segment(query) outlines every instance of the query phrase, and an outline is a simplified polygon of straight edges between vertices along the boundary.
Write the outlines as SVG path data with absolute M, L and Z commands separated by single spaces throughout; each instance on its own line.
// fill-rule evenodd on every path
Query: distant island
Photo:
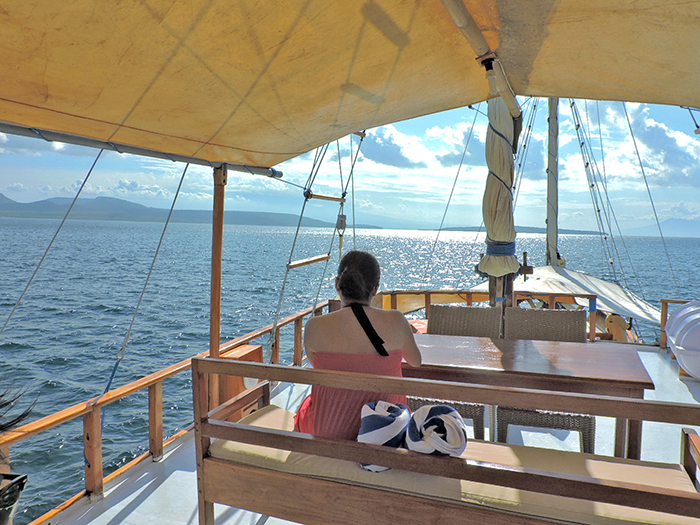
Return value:
M 137 222 L 164 222 L 170 210 L 149 207 L 116 198 L 106 197 L 89 198 L 79 199 L 70 214 L 70 219 L 81 220 L 130 221 Z M 52 198 L 29 203 L 19 203 L 0 193 L 0 217 L 63 219 L 72 202 L 71 198 Z M 297 226 L 299 219 L 297 215 L 282 213 L 235 211 L 225 211 L 224 220 L 225 224 L 276 226 Z M 212 223 L 212 210 L 174 210 L 171 221 L 183 223 Z M 302 222 L 303 227 L 334 228 L 336 224 L 305 217 Z M 360 228 L 381 229 L 381 227 L 372 225 L 356 225 Z
M 560 228 L 557 230 L 561 234 L 588 235 L 598 235 L 599 231 L 566 229 Z M 517 233 L 546 233 L 546 228 L 538 227 L 520 226 L 516 226 L 515 229 Z M 480 231 L 485 231 L 485 228 L 469 227 L 450 227 L 442 229 L 446 231 L 467 231 L 471 232 Z
M 69 218 L 77 220 L 133 221 L 138 222 L 165 222 L 169 209 L 152 208 L 121 199 L 108 197 L 79 198 Z M 29 203 L 19 203 L 0 193 L 0 217 L 63 219 L 73 199 L 57 197 Z M 297 215 L 286 213 L 235 211 L 225 211 L 225 224 L 273 226 L 297 226 L 299 218 Z M 664 236 L 671 237 L 700 237 L 700 220 L 676 219 L 668 219 L 660 223 Z M 386 224 L 379 215 L 369 215 L 364 220 L 376 221 L 385 225 L 357 224 L 356 228 L 367 229 L 381 229 L 385 228 L 419 230 L 433 230 L 415 222 L 408 223 L 403 220 L 403 227 L 394 220 L 386 219 Z M 212 223 L 212 210 L 175 210 L 171 221 L 183 223 Z M 654 225 L 625 230 L 624 235 L 658 237 L 658 226 Z M 311 218 L 303 218 L 302 227 L 334 228 L 336 224 Z M 559 228 L 559 233 L 578 235 L 599 235 L 598 231 Z M 546 229 L 541 227 L 515 226 L 516 233 L 546 233 Z M 473 226 L 444 227 L 442 231 L 452 231 L 473 232 L 486 230 Z

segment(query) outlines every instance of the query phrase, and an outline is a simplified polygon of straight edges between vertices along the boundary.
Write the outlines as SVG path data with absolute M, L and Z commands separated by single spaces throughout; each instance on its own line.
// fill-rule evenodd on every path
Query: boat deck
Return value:
M 53 525 L 127 525 L 198 524 L 195 454 L 193 431 L 167 447 L 163 460 L 156 462 L 145 461 L 126 472 L 123 476 L 106 486 L 104 497 L 90 504 L 85 498 L 45 523 Z M 685 403 L 700 403 L 700 382 L 689 378 L 678 378 L 678 364 L 666 352 L 639 347 L 638 351 L 644 365 L 656 385 L 655 391 L 647 390 L 644 398 Z M 678 463 L 680 454 L 680 425 L 645 422 L 643 426 L 642 459 Z M 569 431 L 532 429 L 510 426 L 510 443 L 570 450 L 579 450 L 578 433 Z M 290 522 L 238 509 L 215 505 L 216 523 L 220 525 L 282 525 Z M 295 410 L 309 389 L 305 386 L 279 385 L 272 402 L 289 410 Z M 606 455 L 613 454 L 614 422 L 612 418 L 597 417 L 596 453 Z

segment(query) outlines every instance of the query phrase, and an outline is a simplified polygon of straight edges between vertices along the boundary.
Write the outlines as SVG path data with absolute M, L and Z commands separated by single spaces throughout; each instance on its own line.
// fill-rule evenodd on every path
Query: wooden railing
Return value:
M 103 492 L 104 484 L 150 456 L 154 462 L 162 458 L 165 446 L 187 432 L 189 428 L 164 441 L 163 420 L 163 381 L 191 369 L 191 357 L 169 367 L 84 402 L 75 405 L 0 435 L 0 454 L 9 463 L 11 446 L 24 440 L 82 416 L 85 460 L 85 490 L 60 506 L 64 508 L 84 495 L 99 497 Z M 149 451 L 106 477 L 103 471 L 102 408 L 110 404 L 148 388 L 149 410 Z M 244 361 L 262 361 L 262 346 L 249 344 L 254 340 L 273 331 L 272 324 L 222 344 L 220 348 L 221 357 Z M 294 365 L 301 365 L 303 356 L 302 337 L 303 319 L 310 315 L 320 315 L 329 302 L 325 301 L 314 307 L 298 312 L 280 321 L 277 326 L 271 361 L 275 364 L 279 364 L 280 328 L 294 323 Z M 237 394 L 241 389 L 222 384 L 222 390 L 227 397 L 222 397 L 222 401 Z M 35 521 L 46 521 L 48 516 L 58 511 L 54 510 Z M 194 357 L 206 357 L 210 353 L 206 351 Z
M 665 329 L 666 324 L 668 319 L 668 304 L 685 304 L 689 302 L 688 300 L 661 299 L 661 317 L 660 321 L 661 325 L 661 330 L 659 342 L 661 348 L 667 348 L 668 345 L 667 340 L 667 335 Z
M 469 307 L 476 303 L 489 301 L 489 294 L 485 292 L 476 292 L 469 290 L 403 290 L 383 291 L 378 294 L 375 304 L 380 305 L 385 309 L 399 309 L 405 314 L 425 308 L 427 320 L 431 305 L 436 304 L 458 303 L 463 302 Z M 529 301 L 534 308 L 534 300 L 539 300 L 547 304 L 549 309 L 554 309 L 557 303 L 577 304 L 575 299 L 585 299 L 589 301 L 589 312 L 596 312 L 597 294 L 544 294 L 532 292 L 513 292 L 514 305 L 521 301 Z M 590 330 L 589 335 L 590 340 L 596 340 L 596 317 L 589 313 Z

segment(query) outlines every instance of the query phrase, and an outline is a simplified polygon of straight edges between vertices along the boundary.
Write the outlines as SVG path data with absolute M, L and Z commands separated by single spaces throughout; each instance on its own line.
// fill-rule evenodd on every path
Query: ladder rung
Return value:
M 325 261 L 329 260 L 331 256 L 330 254 L 323 254 L 321 255 L 312 257 L 305 259 L 295 261 L 288 263 L 288 268 L 291 269 L 311 264 L 318 262 Z
M 336 202 L 345 203 L 346 199 L 343 197 L 337 197 L 318 194 L 314 194 L 310 192 L 309 193 L 309 198 L 313 199 L 317 199 Z

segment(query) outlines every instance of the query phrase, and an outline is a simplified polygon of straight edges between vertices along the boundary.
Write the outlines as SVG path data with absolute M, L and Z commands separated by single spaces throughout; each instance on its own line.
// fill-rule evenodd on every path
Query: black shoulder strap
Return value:
M 366 334 L 376 350 L 381 356 L 390 356 L 384 347 L 384 342 L 375 330 L 365 312 L 363 306 L 357 303 L 351 303 L 349 306 Z

